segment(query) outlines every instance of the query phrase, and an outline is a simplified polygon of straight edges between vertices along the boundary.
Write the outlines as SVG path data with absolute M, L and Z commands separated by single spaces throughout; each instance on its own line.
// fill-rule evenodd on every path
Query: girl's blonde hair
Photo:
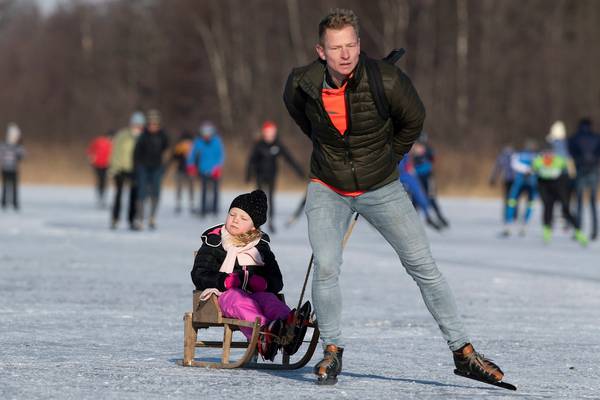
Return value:
M 249 231 L 242 234 L 236 235 L 231 235 L 231 242 L 234 246 L 238 247 L 242 247 L 262 237 L 262 232 L 258 229 L 253 229 Z

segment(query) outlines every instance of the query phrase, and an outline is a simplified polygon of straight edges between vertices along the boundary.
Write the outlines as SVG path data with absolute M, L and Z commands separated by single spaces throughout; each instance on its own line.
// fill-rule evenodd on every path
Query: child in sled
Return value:
M 262 190 L 255 191 L 237 196 L 231 203 L 225 223 L 208 229 L 202 235 L 202 245 L 196 255 L 191 275 L 197 290 L 202 290 L 201 299 L 207 299 L 213 294 L 219 296 L 218 302 L 224 317 L 239 319 L 254 322 L 258 316 L 261 326 L 258 347 L 258 351 L 265 360 L 273 361 L 279 349 L 283 348 L 287 354 L 294 354 L 302 343 L 311 311 L 310 303 L 306 302 L 298 312 L 292 310 L 275 295 L 283 288 L 282 275 L 274 255 L 269 246 L 269 237 L 258 228 L 267 221 L 267 198 Z M 242 333 L 249 339 L 252 334 L 251 328 L 241 328 Z

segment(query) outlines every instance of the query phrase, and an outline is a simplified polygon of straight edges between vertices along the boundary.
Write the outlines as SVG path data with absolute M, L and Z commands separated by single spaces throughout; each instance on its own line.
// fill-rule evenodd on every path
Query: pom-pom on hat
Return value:
M 267 211 L 268 207 L 266 194 L 261 190 L 256 190 L 249 193 L 241 194 L 234 199 L 228 209 L 238 208 L 246 212 L 251 218 L 255 227 L 257 228 L 265 223 L 267 218 Z

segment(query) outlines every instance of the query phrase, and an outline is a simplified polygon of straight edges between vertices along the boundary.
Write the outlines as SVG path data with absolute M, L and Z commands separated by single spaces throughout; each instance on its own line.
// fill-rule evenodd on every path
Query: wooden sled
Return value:
M 275 362 L 257 362 L 257 346 L 260 328 L 260 322 L 258 318 L 253 322 L 223 317 L 219 306 L 217 297 L 213 295 L 206 301 L 200 301 L 200 291 L 195 290 L 193 296 L 193 311 L 184 314 L 184 350 L 183 359 L 176 361 L 180 366 L 188 366 L 223 369 L 244 368 L 279 370 L 290 370 L 302 368 L 310 361 L 318 344 L 319 332 L 316 322 L 310 322 L 308 326 L 313 332 L 305 354 L 297 361 L 291 363 L 290 356 L 282 350 L 281 363 Z M 222 348 L 221 362 L 195 360 L 195 348 Z M 224 327 L 223 341 L 198 341 L 198 330 L 212 327 Z M 233 332 L 241 327 L 253 328 L 252 335 L 249 341 L 232 342 Z M 231 348 L 246 349 L 243 355 L 235 361 L 230 360 Z M 278 295 L 282 300 L 284 295 Z

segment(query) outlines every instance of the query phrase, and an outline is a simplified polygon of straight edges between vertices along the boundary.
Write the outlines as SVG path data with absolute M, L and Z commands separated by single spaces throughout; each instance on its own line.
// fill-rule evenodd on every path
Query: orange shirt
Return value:
M 339 88 L 322 88 L 322 99 L 325 110 L 336 129 L 343 135 L 346 133 L 347 127 L 347 114 L 345 98 L 346 82 Z M 326 186 L 335 192 L 343 196 L 354 197 L 360 196 L 365 191 L 352 191 L 352 192 L 340 190 L 318 179 L 313 178 L 312 181 Z
M 345 93 L 347 82 L 339 88 L 322 88 L 322 99 L 324 107 L 336 129 L 343 135 L 345 134 L 347 127 L 347 113 L 345 99 Z

